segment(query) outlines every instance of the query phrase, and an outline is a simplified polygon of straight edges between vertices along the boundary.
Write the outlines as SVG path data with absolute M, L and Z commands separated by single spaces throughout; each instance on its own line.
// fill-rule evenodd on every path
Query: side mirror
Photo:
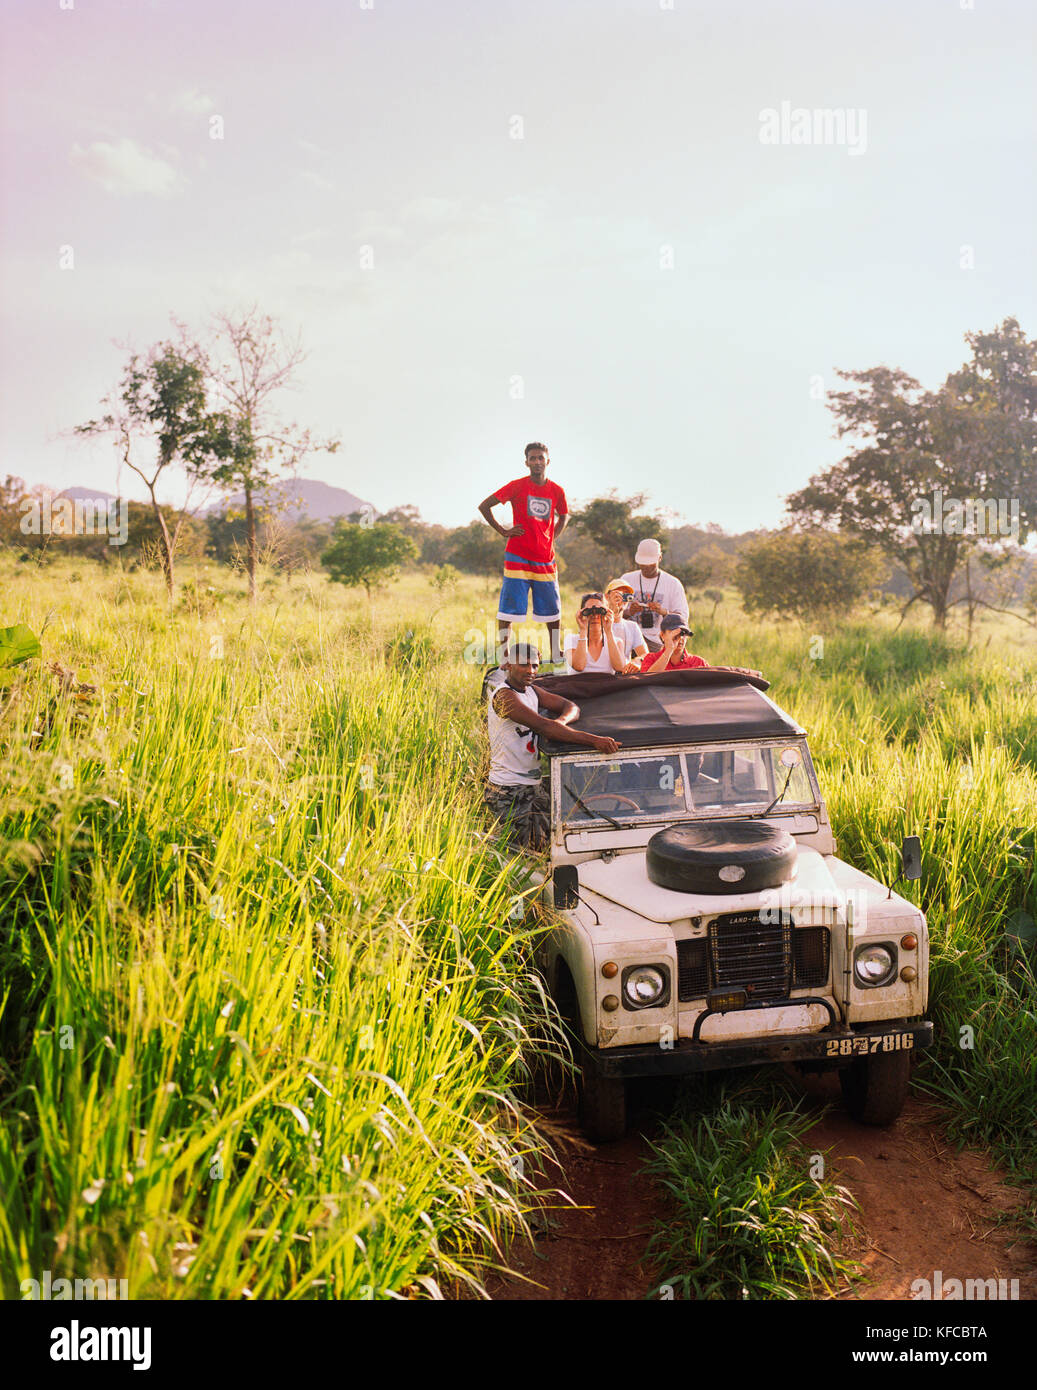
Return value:
M 901 852 L 902 862 L 902 877 L 909 880 L 917 880 L 921 878 L 922 868 L 922 855 L 920 838 L 916 836 L 909 836 L 904 839 Z
M 552 872 L 554 904 L 556 908 L 567 909 L 573 909 L 579 900 L 579 885 L 578 872 L 575 865 L 564 865 L 556 867 Z

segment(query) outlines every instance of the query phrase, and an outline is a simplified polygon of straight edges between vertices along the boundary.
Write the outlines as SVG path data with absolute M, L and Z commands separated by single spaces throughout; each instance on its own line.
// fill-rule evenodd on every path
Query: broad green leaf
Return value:
M 39 657 L 42 653 L 40 642 L 31 629 L 26 624 L 17 624 L 10 627 L 0 629 L 0 668 L 16 666 L 33 657 Z

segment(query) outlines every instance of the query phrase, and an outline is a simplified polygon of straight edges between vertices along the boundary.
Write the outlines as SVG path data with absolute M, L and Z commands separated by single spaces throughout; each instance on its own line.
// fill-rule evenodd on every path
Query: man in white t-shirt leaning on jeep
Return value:
M 653 652 L 661 650 L 662 644 L 660 626 L 663 617 L 672 613 L 678 614 L 686 626 L 689 621 L 688 601 L 683 586 L 675 576 L 661 570 L 659 566 L 662 550 L 657 539 L 643 539 L 638 545 L 635 555 L 637 569 L 622 576 L 623 581 L 630 584 L 635 593 L 625 609 L 624 616 L 633 620 L 641 626 L 646 645 Z
M 507 651 L 502 667 L 505 673 L 504 683 L 488 688 L 487 711 L 490 765 L 484 800 L 491 811 L 504 826 L 505 837 L 524 848 L 536 850 L 545 847 L 549 839 L 550 807 L 542 786 L 538 738 L 547 733 L 555 740 L 591 748 L 602 753 L 616 753 L 621 745 L 613 739 L 571 729 L 567 726 L 580 715 L 579 705 L 533 684 L 540 664 L 540 653 L 533 644 L 517 643 Z M 546 717 L 538 713 L 542 707 L 547 713 Z

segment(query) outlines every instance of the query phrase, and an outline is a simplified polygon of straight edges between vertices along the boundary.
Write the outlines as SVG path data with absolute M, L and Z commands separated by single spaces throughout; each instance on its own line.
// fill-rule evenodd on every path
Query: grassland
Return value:
M 431 1296 L 477 1282 L 501 1235 L 520 1227 L 531 1200 L 529 1164 L 544 1144 L 518 1097 L 533 1060 L 558 1044 L 530 962 L 533 929 L 523 916 L 524 869 L 487 839 L 479 797 L 484 765 L 477 661 L 496 587 L 473 579 L 438 595 L 424 575 L 407 576 L 373 604 L 316 576 L 266 580 L 253 613 L 237 577 L 200 567 L 171 613 L 156 575 L 103 572 L 62 562 L 37 570 L 0 554 L 0 626 L 24 621 L 43 635 L 44 659 L 21 678 L 0 712 L 4 772 L 0 808 L 0 1185 L 0 1269 L 5 1297 L 48 1268 L 55 1277 L 128 1277 L 134 1297 L 369 1298 Z M 1021 626 L 982 627 L 974 648 L 869 617 L 821 634 L 749 621 L 728 600 L 712 622 L 697 620 L 694 647 L 710 659 L 763 668 L 777 700 L 808 729 L 843 857 L 889 881 L 903 834 L 922 835 L 924 878 L 906 890 L 928 912 L 933 941 L 931 999 L 938 1044 L 916 1081 L 949 1103 L 957 1136 L 989 1145 L 1022 1181 L 1037 1181 L 1037 1029 L 1029 925 L 1037 915 L 1033 841 L 1037 817 L 1037 663 Z M 77 673 L 63 691 L 49 660 Z

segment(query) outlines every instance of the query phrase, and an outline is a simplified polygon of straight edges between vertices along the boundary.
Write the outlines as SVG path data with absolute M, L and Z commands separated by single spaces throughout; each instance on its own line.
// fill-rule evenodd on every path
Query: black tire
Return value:
M 567 966 L 559 961 L 555 989 L 555 996 L 560 1015 L 570 1038 L 573 1056 L 577 1065 L 577 1107 L 580 1126 L 586 1137 L 594 1143 L 612 1142 L 624 1137 L 627 1127 L 627 1098 L 625 1080 L 601 1077 L 584 1041 L 575 986 Z
M 777 887 L 791 879 L 795 870 L 797 853 L 795 840 L 788 831 L 756 821 L 732 820 L 722 822 L 676 825 L 654 833 L 647 844 L 646 867 L 649 879 L 660 886 L 676 891 L 721 895 L 751 893 Z
M 846 1107 L 851 1116 L 862 1123 L 882 1127 L 890 1125 L 900 1116 L 908 1092 L 912 1053 L 899 1051 L 854 1059 L 850 1065 L 840 1070 L 840 1082 Z
M 579 1084 L 579 1115 L 581 1128 L 588 1139 L 595 1143 L 613 1142 L 624 1137 L 627 1129 L 627 1100 L 625 1079 L 602 1076 L 592 1060 L 585 1056 L 582 1063 Z

